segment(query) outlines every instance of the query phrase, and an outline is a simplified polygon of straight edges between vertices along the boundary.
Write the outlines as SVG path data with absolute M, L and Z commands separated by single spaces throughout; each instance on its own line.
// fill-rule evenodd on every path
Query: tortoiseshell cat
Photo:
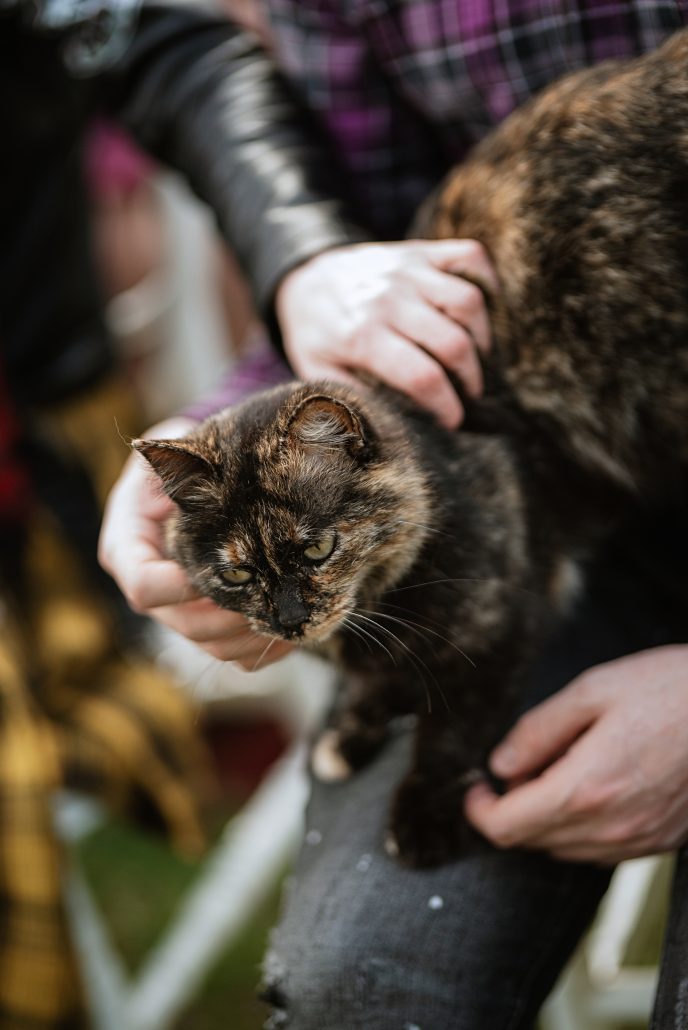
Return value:
M 494 346 L 485 364 L 487 395 L 469 405 L 465 427 L 452 434 L 408 400 L 381 385 L 289 384 L 211 419 L 182 442 L 136 442 L 179 507 L 170 547 L 199 589 L 223 606 L 243 612 L 258 631 L 326 650 L 346 672 L 346 689 L 337 721 L 315 749 L 316 768 L 324 775 L 345 775 L 376 751 L 393 716 L 413 712 L 419 717 L 414 764 L 392 804 L 390 849 L 415 866 L 438 863 L 458 854 L 467 831 L 458 815 L 470 770 L 481 766 L 504 726 L 529 660 L 581 579 L 584 561 L 599 547 L 634 494 L 657 500 L 684 476 L 688 462 L 688 32 L 681 32 L 654 54 L 625 64 L 607 64 L 563 80 L 503 123 L 448 180 L 423 213 L 426 236 L 477 238 L 487 247 L 502 285 L 489 300 Z

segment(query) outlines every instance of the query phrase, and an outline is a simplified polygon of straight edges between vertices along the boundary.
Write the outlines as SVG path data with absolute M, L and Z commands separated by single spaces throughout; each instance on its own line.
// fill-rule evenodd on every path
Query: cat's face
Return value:
M 186 441 L 137 444 L 161 477 L 166 490 L 181 507 L 172 531 L 172 549 L 198 589 L 223 607 L 244 613 L 254 629 L 264 634 L 299 642 L 321 642 L 347 622 L 376 584 L 385 585 L 408 567 L 419 547 L 417 499 L 408 500 L 408 472 L 381 449 L 368 420 L 352 406 L 337 398 L 299 387 L 276 405 L 274 392 L 268 395 L 267 412 L 261 400 L 210 422 Z M 417 519 L 409 523 L 409 503 Z

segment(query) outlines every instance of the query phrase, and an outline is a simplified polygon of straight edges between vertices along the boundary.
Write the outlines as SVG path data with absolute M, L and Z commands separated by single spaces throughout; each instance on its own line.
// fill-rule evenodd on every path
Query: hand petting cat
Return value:
M 463 419 L 463 407 L 447 376 L 446 369 L 458 377 L 469 397 L 482 393 L 482 374 L 477 352 L 486 353 L 490 347 L 490 329 L 483 293 L 471 279 L 496 292 L 497 279 L 483 246 L 473 239 L 453 240 L 415 240 L 398 243 L 362 244 L 326 251 L 293 270 L 280 285 L 276 298 L 276 309 L 289 362 L 300 378 L 332 378 L 350 381 L 360 369 L 371 373 L 387 384 L 407 394 L 434 413 L 447 428 L 456 428 Z
M 108 499 L 99 546 L 99 559 L 102 565 L 115 579 L 131 607 L 187 637 L 212 656 L 224 661 L 233 661 L 250 672 L 285 656 L 293 648 L 287 642 L 277 642 L 270 648 L 269 661 L 260 661 L 266 649 L 266 638 L 250 630 L 244 616 L 220 608 L 210 600 L 199 596 L 178 564 L 163 555 L 163 526 L 175 506 L 163 492 L 144 459 L 138 453 L 131 456 Z M 169 439 L 183 436 L 198 424 L 179 416 L 151 428 L 146 435 Z
M 276 308 L 288 356 L 295 372 L 303 378 L 351 379 L 360 368 L 406 393 L 431 410 L 451 429 L 463 420 L 463 407 L 444 370 L 457 374 L 469 396 L 482 392 L 482 373 L 476 351 L 486 353 L 490 347 L 490 331 L 483 293 L 474 283 L 461 277 L 462 273 L 496 290 L 496 276 L 482 246 L 474 240 L 417 241 L 397 243 L 365 244 L 324 252 L 290 273 L 277 291 Z M 107 503 L 99 547 L 99 561 L 117 582 L 130 605 L 194 641 L 209 654 L 251 670 L 276 661 L 292 650 L 288 643 L 275 644 L 264 662 L 265 639 L 250 630 L 243 616 L 222 609 L 196 594 L 180 567 L 162 554 L 162 528 L 174 505 L 161 492 L 140 455 L 131 456 Z M 181 417 L 151 428 L 144 436 L 172 438 L 186 434 L 196 423 Z
M 559 859 L 614 864 L 629 858 L 672 850 L 688 839 L 688 645 L 655 648 L 589 669 L 558 693 L 523 716 L 491 756 L 491 770 L 510 785 L 506 795 L 498 796 L 485 784 L 476 785 L 466 796 L 466 814 L 475 827 L 497 846 L 544 849 Z

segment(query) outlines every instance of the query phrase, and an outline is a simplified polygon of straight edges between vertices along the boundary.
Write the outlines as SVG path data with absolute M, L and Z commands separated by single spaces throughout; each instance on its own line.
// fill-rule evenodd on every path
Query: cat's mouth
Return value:
M 270 620 L 265 623 L 253 625 L 255 629 L 263 635 L 267 635 L 279 640 L 283 640 L 300 645 L 318 645 L 327 641 L 342 624 L 344 620 L 344 612 L 335 611 L 324 617 L 313 619 L 312 615 L 298 625 L 292 626 L 285 626 L 276 620 Z

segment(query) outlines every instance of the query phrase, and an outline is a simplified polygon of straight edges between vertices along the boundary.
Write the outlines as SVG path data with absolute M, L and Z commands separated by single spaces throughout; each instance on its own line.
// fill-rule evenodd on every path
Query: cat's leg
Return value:
M 368 764 L 387 740 L 391 721 L 396 717 L 414 712 L 417 700 L 398 684 L 383 680 L 373 681 L 352 675 L 341 685 L 342 696 L 328 727 L 321 733 L 313 749 L 311 763 L 316 776 L 327 783 L 346 779 L 355 771 Z
M 480 838 L 463 817 L 463 800 L 466 790 L 481 777 L 488 746 L 477 739 L 474 725 L 468 724 L 472 739 L 468 740 L 458 721 L 429 714 L 420 717 L 415 740 L 415 757 L 410 771 L 400 785 L 392 803 L 386 850 L 405 864 L 414 867 L 434 866 L 456 858 L 469 849 L 474 850 Z

